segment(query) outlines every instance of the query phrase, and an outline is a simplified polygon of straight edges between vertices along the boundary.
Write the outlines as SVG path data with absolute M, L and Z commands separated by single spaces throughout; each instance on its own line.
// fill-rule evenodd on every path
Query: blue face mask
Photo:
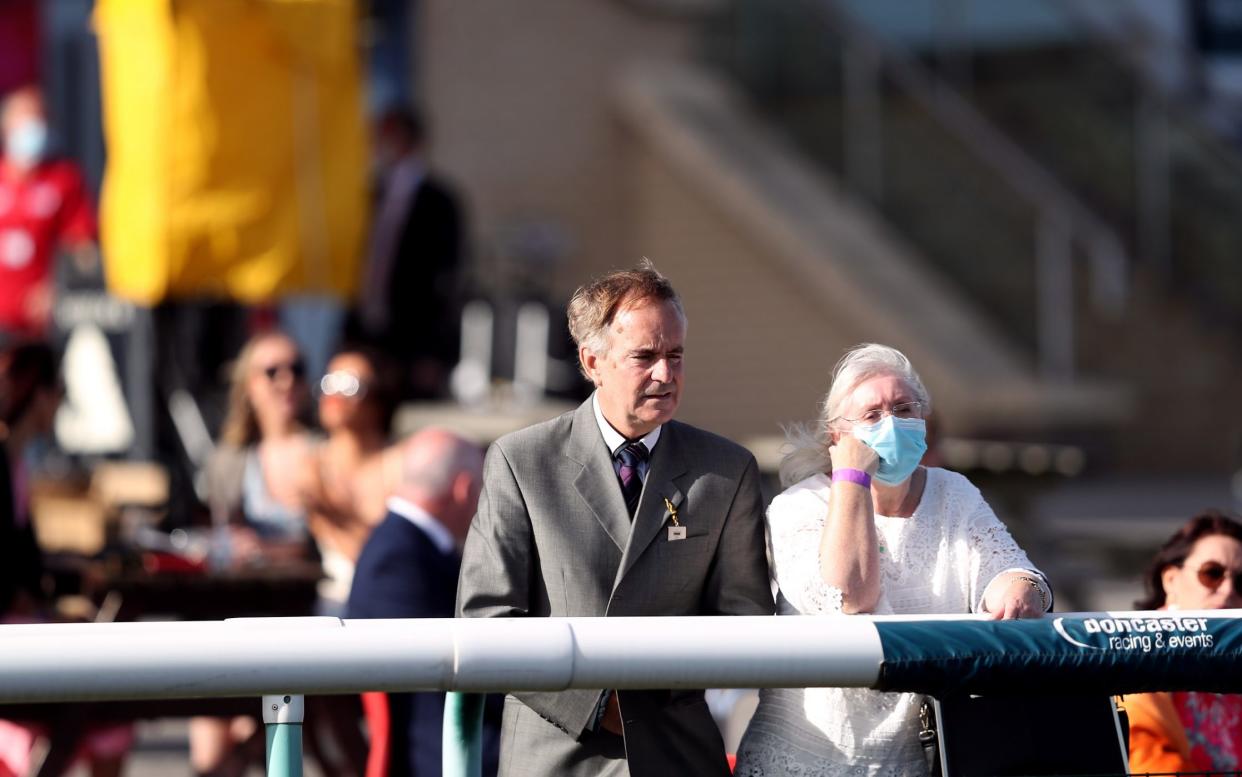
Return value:
M 35 120 L 26 120 L 11 131 L 5 141 L 5 153 L 13 163 L 23 168 L 32 167 L 42 159 L 46 151 L 48 138 L 47 126 L 43 122 Z
M 898 418 L 888 415 L 872 426 L 856 426 L 853 431 L 854 436 L 876 452 L 880 460 L 875 479 L 887 485 L 896 485 L 905 481 L 913 474 L 926 450 L 926 424 L 923 419 L 911 418 Z

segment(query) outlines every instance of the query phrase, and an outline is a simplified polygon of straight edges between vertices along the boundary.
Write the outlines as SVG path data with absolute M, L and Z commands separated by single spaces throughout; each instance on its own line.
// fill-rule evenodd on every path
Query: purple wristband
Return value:
M 845 481 L 857 484 L 865 488 L 869 488 L 871 484 L 871 476 L 862 470 L 850 468 L 833 469 L 831 480 L 835 483 L 839 481 Z

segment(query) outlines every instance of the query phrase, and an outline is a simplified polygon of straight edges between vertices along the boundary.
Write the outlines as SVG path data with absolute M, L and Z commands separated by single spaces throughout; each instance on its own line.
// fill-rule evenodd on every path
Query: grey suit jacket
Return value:
M 483 493 L 465 545 L 457 604 L 459 617 L 750 615 L 773 614 L 774 607 L 769 582 L 757 465 L 748 451 L 723 438 L 675 421 L 666 424 L 655 448 L 632 526 L 609 453 L 588 400 L 574 412 L 506 436 L 492 445 L 486 456 Z M 639 777 L 671 775 L 728 775 L 721 738 L 699 691 L 622 691 L 617 694 L 625 731 L 623 752 L 614 736 L 591 731 L 602 690 L 515 694 L 507 700 L 501 742 L 501 775 L 589 775 L 626 773 Z M 666 498 L 675 506 L 688 534 L 684 540 L 668 541 Z M 677 645 L 668 646 L 675 661 Z

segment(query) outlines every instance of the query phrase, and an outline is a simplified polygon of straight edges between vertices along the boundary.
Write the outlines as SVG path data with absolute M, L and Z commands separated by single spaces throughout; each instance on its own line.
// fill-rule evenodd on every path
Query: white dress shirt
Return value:
M 415 194 L 426 177 L 426 166 L 416 157 L 410 156 L 401 160 L 390 172 L 377 212 L 369 240 L 364 281 L 362 285 L 359 308 L 365 329 L 372 334 L 381 334 L 388 323 L 390 314 L 387 290 L 397 258 L 397 249 Z
M 450 555 L 456 553 L 457 545 L 453 536 L 449 531 L 438 519 L 415 504 L 403 498 L 394 496 L 387 499 L 386 506 L 388 510 L 406 519 L 424 532 L 442 555 Z
M 593 410 L 602 435 L 610 453 L 614 460 L 614 469 L 618 467 L 615 457 L 618 450 L 630 440 L 617 431 L 604 417 L 600 408 L 597 392 L 592 397 Z M 661 435 L 661 426 L 658 426 L 640 440 L 648 450 L 649 458 L 639 463 L 639 476 L 644 482 L 649 468 L 649 459 Z

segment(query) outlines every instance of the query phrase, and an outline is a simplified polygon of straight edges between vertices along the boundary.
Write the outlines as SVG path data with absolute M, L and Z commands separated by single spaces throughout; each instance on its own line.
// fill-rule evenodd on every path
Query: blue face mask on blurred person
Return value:
M 917 467 L 927 449 L 925 420 L 916 418 L 896 418 L 889 414 L 871 426 L 854 426 L 853 435 L 876 452 L 880 461 L 875 479 L 887 485 L 896 485 L 908 479 Z
M 17 166 L 23 168 L 30 168 L 37 164 L 43 157 L 46 151 L 48 139 L 47 125 L 40 121 L 32 120 L 26 120 L 12 130 L 5 139 L 5 155 Z

